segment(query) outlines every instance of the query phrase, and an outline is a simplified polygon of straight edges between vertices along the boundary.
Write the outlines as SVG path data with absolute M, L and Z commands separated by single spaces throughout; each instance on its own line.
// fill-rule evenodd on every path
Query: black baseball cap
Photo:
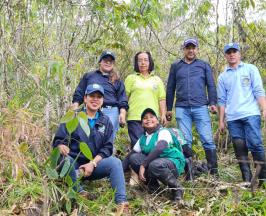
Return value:
M 147 113 L 151 113 L 153 115 L 158 119 L 158 118 L 155 111 L 154 110 L 150 108 L 147 108 L 142 112 L 141 117 L 141 122 L 144 118 L 144 117 Z
M 103 52 L 102 53 L 99 59 L 99 62 L 103 61 L 101 60 L 108 57 L 111 57 L 115 62 L 115 58 L 116 58 L 114 53 L 111 51 L 107 50 Z

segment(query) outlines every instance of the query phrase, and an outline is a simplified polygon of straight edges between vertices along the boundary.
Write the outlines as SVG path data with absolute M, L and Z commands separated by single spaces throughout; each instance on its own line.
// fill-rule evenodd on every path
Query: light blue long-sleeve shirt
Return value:
M 265 96 L 265 92 L 260 74 L 256 66 L 248 64 L 241 62 L 236 69 L 231 68 L 227 67 L 224 72 L 219 75 L 218 80 L 217 90 L 218 98 L 218 106 L 225 106 L 226 121 L 230 121 L 240 119 L 249 116 L 256 115 L 260 115 L 259 104 L 258 106 L 257 99 L 262 96 Z

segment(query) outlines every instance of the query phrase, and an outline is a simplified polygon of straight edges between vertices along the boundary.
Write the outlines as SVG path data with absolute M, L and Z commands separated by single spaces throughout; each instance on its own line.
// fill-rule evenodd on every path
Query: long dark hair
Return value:
M 121 79 L 120 78 L 119 74 L 117 70 L 113 68 L 113 69 L 109 74 L 109 81 L 113 82 L 112 83 L 112 84 L 116 83 L 114 82 Z
M 113 66 L 113 68 L 109 73 L 109 82 L 110 80 L 112 84 L 116 83 L 114 82 L 121 79 L 120 78 L 118 71 L 114 68 L 116 66 Z M 99 62 L 100 65 L 100 63 L 103 59 Z
M 154 70 L 154 62 L 152 58 L 151 53 L 148 51 L 141 51 L 137 53 L 134 58 L 134 69 L 136 72 L 140 72 L 138 64 L 138 55 L 142 53 L 146 53 L 148 55 L 149 63 L 149 67 L 148 71 L 150 72 Z

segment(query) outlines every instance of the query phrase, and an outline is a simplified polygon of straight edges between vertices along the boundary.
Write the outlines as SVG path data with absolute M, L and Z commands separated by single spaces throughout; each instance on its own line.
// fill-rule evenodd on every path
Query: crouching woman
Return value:
M 91 180 L 101 179 L 107 177 L 110 182 L 112 187 L 115 191 L 115 202 L 121 207 L 127 209 L 128 205 L 126 198 L 126 190 L 123 170 L 121 161 L 112 155 L 113 147 L 113 138 L 112 140 L 113 127 L 110 119 L 101 112 L 100 109 L 103 105 L 104 91 L 103 87 L 97 84 L 91 84 L 86 88 L 84 99 L 85 109 L 88 119 L 88 125 L 90 128 L 89 138 L 82 128 L 79 124 L 77 128 L 71 135 L 67 131 L 66 124 L 61 124 L 57 132 L 53 141 L 53 147 L 58 147 L 61 154 L 61 159 L 64 160 L 69 159 L 72 165 L 70 168 L 69 174 L 75 184 L 74 189 L 82 195 L 84 196 L 88 193 L 84 190 L 83 186 L 77 183 L 77 172 L 83 172 L 84 176 L 82 180 L 86 179 Z M 85 142 L 91 151 L 94 159 L 90 161 L 81 153 L 79 145 L 80 142 Z
M 179 182 L 177 178 L 183 173 L 185 165 L 185 159 L 183 153 L 173 144 L 172 135 L 166 128 L 162 128 L 159 124 L 158 118 L 153 109 L 147 108 L 142 112 L 141 119 L 142 125 L 144 129 L 144 134 L 140 138 L 135 145 L 132 150 L 123 162 L 123 167 L 126 171 L 129 165 L 135 172 L 139 174 L 139 179 L 147 184 L 148 188 L 151 192 L 156 190 L 160 187 L 158 180 L 167 186 L 171 189 L 172 196 L 172 200 L 177 201 L 183 199 L 183 189 Z

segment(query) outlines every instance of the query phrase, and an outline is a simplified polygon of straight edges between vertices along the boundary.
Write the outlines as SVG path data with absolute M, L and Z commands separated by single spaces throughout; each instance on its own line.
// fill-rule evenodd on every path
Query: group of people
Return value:
M 54 138 L 53 147 L 58 147 L 61 154 L 61 160 L 68 158 L 74 164 L 71 168 L 70 175 L 74 183 L 77 179 L 77 170 L 82 170 L 84 179 L 97 179 L 108 177 L 115 192 L 115 202 L 124 209 L 128 208 L 124 175 L 124 171 L 129 167 L 139 175 L 139 179 L 145 183 L 152 192 L 160 187 L 158 181 L 170 187 L 173 200 L 180 200 L 183 196 L 183 190 L 177 178 L 183 173 L 186 165 L 186 157 L 191 157 L 192 139 L 192 124 L 194 123 L 204 149 L 210 174 L 218 176 L 218 168 L 216 148 L 213 138 L 209 111 L 215 113 L 219 111 L 219 129 L 223 133 L 226 124 L 232 138 L 236 157 L 239 163 L 243 181 L 250 182 L 252 177 L 247 151 L 251 151 L 253 158 L 262 167 L 259 176 L 261 186 L 266 179 L 266 173 L 265 154 L 260 126 L 261 122 L 261 113 L 266 120 L 266 104 L 265 93 L 260 73 L 254 65 L 241 62 L 240 48 L 237 43 L 230 43 L 224 46 L 224 53 L 228 66 L 219 76 L 216 88 L 211 66 L 206 62 L 196 58 L 199 47 L 198 40 L 194 38 L 187 38 L 182 45 L 184 57 L 171 65 L 166 90 L 161 79 L 153 73 L 154 63 L 150 52 L 138 52 L 134 58 L 134 67 L 135 73 L 128 76 L 124 83 L 114 68 L 116 57 L 112 51 L 104 51 L 99 59 L 99 68 L 84 75 L 74 93 L 72 108 L 77 110 L 84 102 L 84 110 L 88 117 L 88 124 L 91 131 L 88 138 L 80 126 L 71 134 L 67 132 L 65 124 L 61 124 Z M 112 155 L 114 140 L 119 127 L 125 125 L 126 122 L 131 144 L 131 151 L 122 163 L 119 159 Z M 175 144 L 172 133 L 166 128 L 167 122 L 172 120 L 172 110 L 175 99 L 175 115 L 177 126 L 182 132 L 186 142 L 183 148 L 179 148 Z M 85 142 L 92 151 L 93 160 L 89 161 L 80 151 L 78 142 Z M 86 193 L 82 185 L 76 184 L 74 189 L 81 194 Z

